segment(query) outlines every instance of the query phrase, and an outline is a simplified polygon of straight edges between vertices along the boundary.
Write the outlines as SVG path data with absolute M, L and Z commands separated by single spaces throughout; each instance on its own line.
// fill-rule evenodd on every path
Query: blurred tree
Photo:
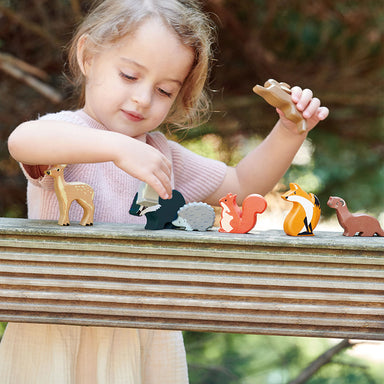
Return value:
M 238 136 L 250 137 L 254 135 L 265 136 L 273 126 L 276 116 L 270 106 L 251 92 L 251 88 L 256 83 L 263 84 L 266 79 L 273 78 L 293 84 L 311 88 L 331 111 L 330 117 L 316 128 L 309 136 L 314 145 L 313 159 L 309 164 L 292 167 L 284 179 L 285 183 L 302 179 L 309 173 L 317 179 L 316 183 L 304 186 L 317 194 L 322 202 L 326 202 L 330 195 L 341 195 L 347 200 L 353 210 L 364 208 L 378 214 L 384 210 L 384 164 L 384 9 L 381 1 L 371 0 L 365 2 L 340 0 L 336 1 L 309 1 L 255 0 L 251 1 L 217 0 L 208 2 L 207 8 L 218 16 L 219 36 L 218 60 L 214 72 L 212 87 L 219 90 L 214 97 L 214 109 L 226 112 L 214 114 L 211 124 L 217 127 L 215 132 L 235 146 Z M 323 212 L 327 214 L 331 213 L 326 206 Z
M 205 333 L 185 332 L 184 336 L 189 366 L 190 384 L 252 384 L 256 383 L 271 384 L 345 384 L 378 384 L 383 381 L 384 375 L 380 367 L 380 363 L 373 364 L 368 361 L 360 360 L 348 354 L 348 349 L 355 345 L 347 340 L 337 342 L 324 339 L 269 336 L 239 335 L 216 333 Z
M 211 82 L 215 112 L 208 126 L 193 130 L 187 137 L 200 137 L 207 133 L 215 133 L 220 137 L 222 158 L 234 164 L 239 156 L 236 147 L 250 137 L 263 138 L 269 131 L 277 118 L 273 109 L 251 91 L 254 84 L 273 78 L 313 89 L 315 93 L 331 111 L 331 116 L 310 135 L 314 148 L 312 160 L 309 164 L 293 166 L 283 181 L 311 180 L 310 185 L 304 185 L 319 195 L 320 201 L 326 201 L 329 195 L 341 195 L 347 200 L 351 210 L 366 208 L 376 214 L 383 210 L 384 169 L 382 165 L 384 152 L 384 71 L 383 67 L 384 49 L 384 13 L 381 0 L 368 0 L 364 2 L 345 0 L 330 1 L 240 0 L 205 0 L 203 4 L 218 26 L 218 41 L 216 59 Z M 2 196 L 7 196 L 0 205 L 0 215 L 25 215 L 24 180 L 15 162 L 9 160 L 5 142 L 9 134 L 19 123 L 47 112 L 75 106 L 69 83 L 63 74 L 65 59 L 64 48 L 70 39 L 72 31 L 93 2 L 76 0 L 0 0 L 0 94 L 2 101 L 0 105 L 0 181 Z M 324 213 L 333 213 L 325 206 Z

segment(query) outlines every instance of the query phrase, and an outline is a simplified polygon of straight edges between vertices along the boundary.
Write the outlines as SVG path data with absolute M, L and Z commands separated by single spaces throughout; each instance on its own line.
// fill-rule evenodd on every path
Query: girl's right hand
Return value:
M 8 147 L 11 154 L 20 163 L 32 165 L 92 163 L 113 161 L 119 168 L 133 176 L 147 183 L 156 190 L 160 197 L 166 199 L 172 197 L 171 176 L 171 163 L 162 153 L 153 147 L 139 140 L 118 133 L 90 128 L 61 121 L 38 120 L 23 123 L 16 128 L 8 139 Z
M 148 184 L 158 193 L 161 198 L 166 199 L 171 198 L 172 194 L 171 176 L 172 172 L 172 166 L 170 161 L 159 151 L 153 147 L 137 139 L 126 137 L 127 140 L 123 140 L 124 142 L 123 149 L 117 153 L 116 161 L 114 160 L 115 165 L 132 176 Z

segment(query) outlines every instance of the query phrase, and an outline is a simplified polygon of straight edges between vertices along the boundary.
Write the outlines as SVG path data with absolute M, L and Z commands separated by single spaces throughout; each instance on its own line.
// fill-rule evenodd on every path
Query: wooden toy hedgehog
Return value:
M 177 227 L 182 227 L 186 229 L 184 230 L 191 231 L 195 230 L 198 231 L 205 231 L 213 226 L 215 219 L 215 213 L 213 208 L 209 205 L 205 203 L 201 202 L 192 202 L 194 203 L 189 203 L 180 208 L 177 213 L 177 218 L 171 223 Z

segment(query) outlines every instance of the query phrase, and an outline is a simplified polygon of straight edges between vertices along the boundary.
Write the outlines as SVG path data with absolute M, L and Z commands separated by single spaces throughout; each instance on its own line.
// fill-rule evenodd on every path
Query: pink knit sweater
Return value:
M 140 181 L 115 166 L 113 162 L 69 165 L 65 170 L 65 180 L 69 182 L 74 181 L 84 182 L 92 186 L 95 191 L 95 222 L 136 223 L 145 223 L 145 217 L 136 217 L 129 214 L 129 210 L 134 196 L 139 187 Z M 166 139 L 164 135 L 159 132 L 153 132 L 146 135 L 146 142 L 159 150 L 171 161 L 173 169 L 173 188 L 181 192 L 187 202 L 202 201 L 217 189 L 222 182 L 226 172 L 226 165 L 221 162 L 200 156 L 188 150 L 177 143 Z M 31 167 L 22 167 L 28 181 L 27 195 L 28 209 L 28 217 L 32 219 L 42 219 L 57 220 L 59 216 L 59 208 L 53 185 L 53 179 L 49 176 L 41 176 L 33 179 L 32 174 L 36 174 Z M 63 111 L 58 113 L 45 115 L 40 119 L 62 121 L 102 130 L 107 129 L 90 117 L 83 110 L 73 111 Z M 75 202 L 71 207 L 70 220 L 79 221 L 82 215 L 82 208 Z

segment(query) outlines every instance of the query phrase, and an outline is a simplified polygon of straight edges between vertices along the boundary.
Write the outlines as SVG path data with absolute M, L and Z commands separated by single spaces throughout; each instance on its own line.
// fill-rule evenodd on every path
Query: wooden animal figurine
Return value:
M 64 179 L 64 170 L 67 165 L 56 165 L 45 171 L 46 174 L 54 178 L 54 189 L 59 202 L 60 216 L 58 222 L 59 225 L 67 226 L 70 225 L 69 212 L 70 207 L 73 201 L 77 201 L 84 211 L 80 224 L 84 226 L 88 226 L 93 225 L 94 207 L 93 198 L 94 200 L 94 190 L 87 184 L 79 182 L 66 182 Z
M 290 183 L 290 190 L 285 193 L 281 196 L 283 199 L 293 203 L 293 207 L 285 218 L 283 227 L 286 234 L 292 236 L 312 236 L 313 232 L 319 221 L 321 213 L 320 204 L 318 198 L 312 193 L 306 193 L 297 183 Z
M 331 196 L 326 204 L 330 207 L 336 209 L 337 218 L 339 223 L 344 230 L 343 236 L 351 237 L 356 235 L 364 237 L 371 237 L 375 235 L 380 236 L 384 236 L 384 231 L 381 227 L 379 222 L 376 218 L 366 214 L 353 214 L 349 212 L 346 202 L 340 197 L 335 197 Z
M 144 182 L 142 182 L 139 188 L 138 193 L 137 204 L 147 207 L 152 206 L 158 205 L 159 201 L 159 196 L 155 190 L 148 184 Z
M 257 218 L 257 214 L 263 213 L 267 207 L 267 203 L 264 197 L 258 194 L 252 194 L 246 197 L 244 200 L 241 208 L 237 205 L 236 200 L 237 195 L 229 193 L 227 195 L 219 200 L 220 205 L 222 208 L 219 232 L 236 233 L 246 233 L 253 229 L 256 224 Z
M 306 121 L 302 115 L 297 109 L 291 98 L 291 92 L 290 87 L 288 84 L 280 82 L 280 83 L 273 79 L 269 79 L 269 80 L 265 82 L 264 86 L 256 85 L 253 89 L 254 92 L 264 98 L 270 105 L 283 111 L 286 117 L 293 122 L 297 124 L 298 129 L 299 133 L 305 132 L 307 128 Z
M 144 206 L 137 203 L 138 195 L 137 192 L 135 196 L 129 211 L 130 214 L 136 216 L 141 216 L 145 215 L 147 220 L 145 227 L 147 229 L 155 230 L 169 228 L 174 228 L 172 221 L 176 219 L 179 208 L 185 205 L 185 200 L 181 193 L 176 190 L 172 190 L 172 198 L 166 199 L 158 198 L 158 204 L 148 206 Z
M 185 205 L 179 209 L 177 213 L 177 218 L 171 223 L 177 227 L 181 227 L 188 231 L 205 231 L 212 227 L 214 223 L 215 219 L 215 213 L 213 208 L 209 205 L 205 203 L 201 202 L 193 202 Z

